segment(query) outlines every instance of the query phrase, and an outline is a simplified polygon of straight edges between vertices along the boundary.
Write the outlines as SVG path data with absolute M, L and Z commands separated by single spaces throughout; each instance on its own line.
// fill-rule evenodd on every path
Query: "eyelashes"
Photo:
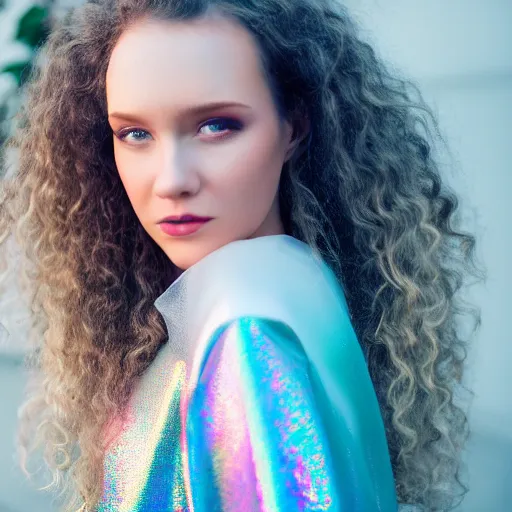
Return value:
M 120 140 L 124 142 L 127 137 L 132 134 L 149 133 L 144 130 L 140 129 L 125 129 L 127 130 L 123 130 L 116 132 L 115 133 L 116 137 Z M 142 140 L 140 139 L 135 139 L 138 140 Z
M 241 123 L 235 119 L 229 118 L 215 118 L 204 123 L 200 126 L 199 130 L 207 126 L 227 126 L 227 130 L 232 131 L 239 131 L 242 127 Z M 226 131 L 226 128 L 223 130 Z
M 243 126 L 241 122 L 233 118 L 221 117 L 217 117 L 209 120 L 201 124 L 198 129 L 199 133 L 203 128 L 211 126 L 220 126 L 224 128 L 212 136 L 207 136 L 204 138 L 216 141 L 223 139 L 230 136 L 235 132 L 242 130 Z M 146 135 L 151 138 L 151 136 L 148 131 L 138 128 L 130 128 L 126 129 L 123 129 L 113 133 L 120 141 L 133 143 L 132 141 L 128 141 L 127 137 L 133 134 L 142 134 L 143 139 L 136 136 L 135 143 L 144 142 L 149 139 L 143 136 Z

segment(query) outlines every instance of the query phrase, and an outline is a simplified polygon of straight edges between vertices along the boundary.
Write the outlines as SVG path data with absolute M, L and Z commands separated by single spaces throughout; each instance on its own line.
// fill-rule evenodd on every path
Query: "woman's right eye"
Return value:
M 138 129 L 131 129 L 121 130 L 115 133 L 116 136 L 119 140 L 129 142 L 134 142 L 136 143 L 141 141 L 143 142 L 145 141 L 144 134 L 150 136 L 149 133 L 144 130 L 136 128 Z M 131 135 L 134 135 L 131 140 L 126 138 Z

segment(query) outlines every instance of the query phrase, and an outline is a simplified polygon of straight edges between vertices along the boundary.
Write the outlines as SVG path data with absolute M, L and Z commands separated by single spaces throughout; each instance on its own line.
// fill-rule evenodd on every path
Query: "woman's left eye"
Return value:
M 216 118 L 208 121 L 204 123 L 200 126 L 199 131 L 206 127 L 214 127 L 213 131 L 213 135 L 220 134 L 222 135 L 213 137 L 216 139 L 223 138 L 227 136 L 233 131 L 239 131 L 242 127 L 241 123 L 233 119 L 229 118 Z M 210 130 L 210 134 L 212 133 Z

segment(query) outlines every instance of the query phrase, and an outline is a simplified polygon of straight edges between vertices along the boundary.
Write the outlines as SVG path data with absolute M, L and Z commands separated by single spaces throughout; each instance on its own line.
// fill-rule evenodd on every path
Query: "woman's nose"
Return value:
M 193 195 L 197 193 L 200 186 L 199 174 L 195 168 L 193 158 L 187 152 L 186 148 L 180 146 L 174 141 L 165 143 L 161 150 L 157 163 L 156 177 L 154 187 L 156 195 L 163 197 L 179 197 L 185 194 L 189 195 Z

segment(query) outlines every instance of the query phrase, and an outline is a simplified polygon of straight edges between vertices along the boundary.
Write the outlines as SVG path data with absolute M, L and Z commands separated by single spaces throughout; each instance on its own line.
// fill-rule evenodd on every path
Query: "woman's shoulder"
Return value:
M 252 439 L 269 441 L 265 460 L 282 460 L 280 437 L 271 442 L 279 424 L 292 442 L 306 447 L 302 440 L 324 439 L 322 453 L 332 461 L 332 480 L 346 503 L 368 504 L 387 504 L 374 510 L 395 510 L 394 486 L 383 424 L 364 358 L 350 321 L 341 290 L 327 266 L 305 245 L 288 236 L 235 242 L 186 271 L 155 303 L 167 324 L 169 339 L 141 379 L 132 397 L 124 431 L 116 446 L 130 445 L 130 453 L 112 449 L 108 467 L 129 467 L 133 460 L 141 461 L 144 467 L 150 467 L 153 452 L 181 453 L 172 441 L 181 437 L 179 417 L 194 419 L 187 427 L 187 432 L 197 432 L 204 427 L 211 434 L 233 432 L 229 447 L 251 426 L 260 425 Z M 197 460 L 207 452 L 204 446 L 195 445 L 208 437 L 204 433 L 189 439 L 190 460 Z M 132 488 L 138 474 L 115 475 L 121 479 L 118 488 Z M 233 418 L 243 418 L 251 411 L 251 419 L 245 418 L 247 428 L 240 428 Z M 298 419 L 305 436 L 299 434 L 290 418 Z M 165 438 L 170 444 L 163 449 L 160 441 Z M 203 467 L 209 467 L 208 456 Z M 307 460 L 317 461 L 317 455 Z M 321 445 L 315 442 L 312 450 Z
M 287 324 L 300 338 L 308 339 L 314 331 L 316 338 L 333 338 L 335 329 L 345 331 L 344 338 L 348 340 L 354 336 L 343 291 L 329 268 L 306 244 L 286 234 L 233 242 L 210 254 L 182 274 L 154 303 L 166 323 L 170 344 L 185 349 L 184 357 L 190 357 L 195 348 L 194 344 L 227 322 L 243 317 L 265 318 Z

